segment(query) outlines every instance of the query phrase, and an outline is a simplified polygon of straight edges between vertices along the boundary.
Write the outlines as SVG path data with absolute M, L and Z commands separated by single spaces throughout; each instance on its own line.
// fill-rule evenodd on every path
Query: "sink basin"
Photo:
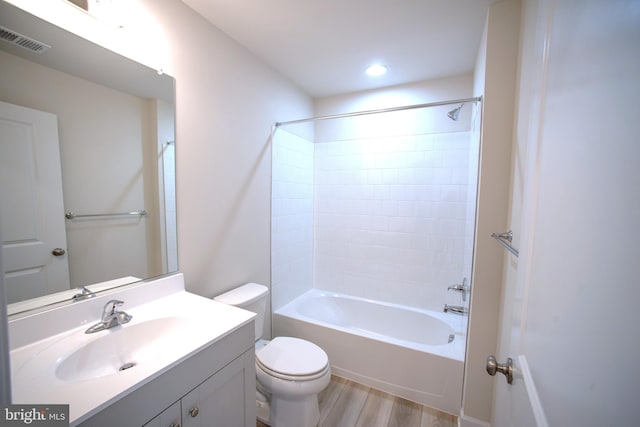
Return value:
M 69 405 L 69 422 L 71 426 L 81 425 L 88 419 L 166 374 L 179 372 L 178 366 L 231 333 L 251 322 L 256 315 L 185 291 L 182 274 L 176 274 L 124 288 L 93 299 L 49 309 L 27 316 L 10 319 L 9 325 L 11 344 L 11 391 L 13 404 L 30 404 L 37 402 Z M 129 323 L 86 335 L 87 328 L 96 323 L 107 302 L 113 299 L 125 301 L 124 311 L 133 316 Z
M 178 317 L 165 317 L 119 326 L 97 333 L 95 339 L 85 343 L 62 356 L 56 361 L 55 376 L 62 381 L 79 381 L 93 379 L 121 373 L 140 365 L 151 361 L 158 362 L 170 355 L 173 347 L 179 345 L 176 341 L 176 335 L 171 333 L 178 330 L 188 331 L 192 322 L 186 319 Z M 66 346 L 65 339 L 52 347 Z M 55 347 L 49 350 L 56 351 Z

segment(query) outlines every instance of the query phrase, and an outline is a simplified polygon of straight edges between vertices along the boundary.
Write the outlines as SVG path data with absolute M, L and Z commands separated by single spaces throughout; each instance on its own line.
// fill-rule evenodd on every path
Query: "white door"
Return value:
M 633 0 L 525 0 L 518 124 L 516 134 L 512 218 L 520 259 L 510 258 L 506 273 L 501 341 L 497 362 L 513 357 L 515 376 L 512 385 L 507 385 L 504 376 L 496 375 L 493 426 L 576 426 L 637 425 L 637 399 L 640 382 L 640 323 L 635 306 L 640 297 L 638 266 L 640 259 L 640 141 L 637 124 L 640 112 L 640 3 Z
M 70 289 L 66 238 L 57 121 L 57 117 L 53 114 L 0 102 L 0 217 L 2 225 L 3 251 L 6 296 L 9 303 Z

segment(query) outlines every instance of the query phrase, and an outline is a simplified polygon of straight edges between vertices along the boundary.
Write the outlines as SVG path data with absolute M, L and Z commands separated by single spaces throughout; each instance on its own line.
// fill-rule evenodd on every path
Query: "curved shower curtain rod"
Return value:
M 333 115 L 321 116 L 275 123 L 273 127 L 279 127 L 285 125 L 316 121 L 331 119 L 342 118 L 373 114 L 406 110 L 431 107 L 441 106 L 455 104 L 462 104 L 468 102 L 482 102 L 482 96 L 478 97 L 461 99 L 428 103 L 419 104 L 397 107 L 393 107 L 381 109 L 347 113 Z

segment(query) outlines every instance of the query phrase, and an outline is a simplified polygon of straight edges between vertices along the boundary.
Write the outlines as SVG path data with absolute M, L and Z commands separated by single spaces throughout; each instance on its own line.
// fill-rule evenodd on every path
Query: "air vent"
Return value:
M 36 53 L 40 54 L 51 48 L 51 46 L 22 35 L 16 32 L 5 27 L 0 26 L 0 40 L 2 40 L 29 50 Z

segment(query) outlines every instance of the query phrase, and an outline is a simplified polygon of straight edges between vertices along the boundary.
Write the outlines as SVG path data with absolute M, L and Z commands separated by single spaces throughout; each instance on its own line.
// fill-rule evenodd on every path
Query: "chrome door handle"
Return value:
M 190 416 L 195 418 L 196 417 L 198 416 L 199 412 L 199 410 L 197 406 L 193 407 L 189 410 L 189 412 Z
M 60 248 L 54 248 L 51 253 L 55 256 L 63 256 L 66 252 L 64 249 Z
M 508 384 L 512 384 L 513 380 L 513 360 L 509 357 L 506 362 L 507 363 L 501 364 L 497 363 L 496 359 L 493 355 L 487 356 L 486 368 L 488 375 L 495 376 L 497 372 L 499 372 L 505 375 Z

